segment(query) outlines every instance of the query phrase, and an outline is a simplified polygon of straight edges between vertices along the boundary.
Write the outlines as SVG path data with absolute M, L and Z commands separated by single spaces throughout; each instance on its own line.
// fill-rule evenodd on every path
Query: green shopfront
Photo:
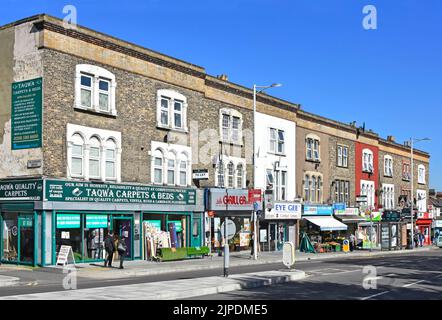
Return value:
M 20 180 L 0 181 L 0 236 L 2 240 L 0 244 L 1 261 L 5 263 L 26 264 L 35 266 L 55 265 L 57 260 L 57 255 L 62 245 L 71 246 L 76 263 L 103 261 L 105 257 L 104 246 L 104 239 L 110 231 L 125 238 L 127 246 L 126 259 L 144 259 L 144 241 L 143 226 L 146 221 L 160 221 L 160 227 L 168 231 L 172 222 L 181 246 L 201 246 L 201 218 L 204 211 L 203 196 L 199 196 L 198 190 L 190 188 L 172 188 L 135 184 L 118 184 L 48 179 L 38 180 Z

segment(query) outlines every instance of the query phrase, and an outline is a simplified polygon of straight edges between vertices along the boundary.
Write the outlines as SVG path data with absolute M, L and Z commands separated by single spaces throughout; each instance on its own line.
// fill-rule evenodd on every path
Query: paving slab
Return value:
M 103 287 L 89 289 L 67 290 L 63 291 L 12 296 L 0 297 L 0 300 L 166 300 L 183 299 L 220 293 L 284 283 L 304 279 L 306 275 L 304 271 L 296 270 L 284 270 L 280 271 L 261 272 L 235 275 L 227 277 L 207 277 L 195 279 L 176 280 L 170 281 L 138 284 L 117 286 Z

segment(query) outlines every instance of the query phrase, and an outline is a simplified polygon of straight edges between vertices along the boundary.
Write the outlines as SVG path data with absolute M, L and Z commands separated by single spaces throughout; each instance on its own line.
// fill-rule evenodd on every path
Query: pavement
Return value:
M 76 264 L 78 277 L 97 279 L 113 279 L 135 277 L 159 275 L 164 274 L 190 271 L 222 269 L 224 262 L 224 257 L 213 256 L 212 257 L 198 258 L 178 261 L 158 262 L 154 262 L 141 260 L 127 261 L 124 262 L 125 269 L 111 268 L 105 268 L 102 263 L 90 264 Z M 427 247 L 417 248 L 412 251 L 408 250 L 386 251 L 375 250 L 371 252 L 370 251 L 336 252 L 315 254 L 311 253 L 305 253 L 297 251 L 295 255 L 296 262 L 316 260 L 337 259 L 343 259 L 361 257 L 369 257 L 402 254 L 406 254 L 412 252 L 425 252 L 436 248 L 429 246 Z M 249 251 L 245 252 L 235 252 L 230 255 L 229 267 L 253 266 L 269 264 L 282 264 L 282 252 L 260 252 L 258 260 L 251 259 Z M 49 271 L 62 272 L 63 266 L 49 266 L 44 268 Z M 119 264 L 113 263 L 116 267 Z
M 149 283 L 144 283 L 129 285 L 101 287 L 86 289 L 69 290 L 40 293 L 0 297 L 0 300 L 123 300 L 163 300 L 193 298 L 202 295 L 207 295 L 272 285 L 295 281 L 305 278 L 305 271 L 295 270 L 286 271 L 272 271 L 234 275 L 227 277 L 211 277 L 199 278 L 197 282 L 193 279 L 189 279 Z

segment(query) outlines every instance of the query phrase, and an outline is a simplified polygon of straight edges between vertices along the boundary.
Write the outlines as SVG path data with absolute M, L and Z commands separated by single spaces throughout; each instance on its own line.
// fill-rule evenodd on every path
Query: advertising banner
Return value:
M 56 221 L 56 227 L 59 229 L 76 228 L 80 228 L 81 218 L 80 219 L 80 214 L 57 214 Z
M 249 202 L 249 195 L 248 190 L 224 189 L 210 189 L 210 195 L 209 210 L 222 211 L 253 211 L 253 204 Z
M 86 228 L 107 228 L 108 226 L 108 219 L 107 215 L 95 215 L 90 214 L 86 215 Z
M 0 201 L 41 201 L 43 192 L 43 184 L 42 180 L 21 180 L 14 180 L 16 181 L 0 182 Z
M 190 189 L 169 188 L 143 185 L 128 185 L 104 183 L 83 182 L 51 180 L 46 180 L 45 197 L 48 201 L 71 202 L 87 202 L 126 203 L 131 204 L 135 203 L 148 204 L 194 205 L 196 200 L 196 190 Z
M 317 206 L 305 205 L 304 208 L 303 215 L 307 216 L 314 215 L 332 215 L 333 213 L 333 206 Z
M 301 219 L 302 207 L 303 206 L 299 203 L 293 203 L 275 202 L 273 207 L 270 211 L 266 210 L 265 211 L 265 219 Z
M 20 82 L 12 83 L 11 126 L 11 146 L 12 150 L 26 149 L 33 148 L 38 148 L 42 146 L 42 89 L 43 83 L 42 78 L 39 78 Z

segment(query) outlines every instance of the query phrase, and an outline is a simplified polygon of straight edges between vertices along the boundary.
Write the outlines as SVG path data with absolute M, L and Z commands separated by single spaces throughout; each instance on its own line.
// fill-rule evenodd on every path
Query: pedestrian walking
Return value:
M 113 256 L 115 249 L 113 235 L 110 231 L 104 241 L 105 249 L 105 250 L 107 254 L 104 264 L 105 267 L 112 267 Z
M 419 236 L 418 232 L 416 232 L 413 237 L 414 247 L 418 247 L 419 241 Z
M 350 237 L 350 251 L 353 252 L 355 247 L 356 238 L 354 234 L 351 234 Z
M 117 240 L 117 249 L 119 256 L 120 260 L 120 264 L 119 269 L 124 269 L 123 264 L 125 255 L 127 250 L 127 246 L 125 242 L 125 238 L 123 237 L 118 237 L 118 235 L 116 236 Z
M 425 241 L 425 237 L 423 233 L 421 232 L 420 231 L 419 236 L 420 247 L 423 247 L 423 245 Z

